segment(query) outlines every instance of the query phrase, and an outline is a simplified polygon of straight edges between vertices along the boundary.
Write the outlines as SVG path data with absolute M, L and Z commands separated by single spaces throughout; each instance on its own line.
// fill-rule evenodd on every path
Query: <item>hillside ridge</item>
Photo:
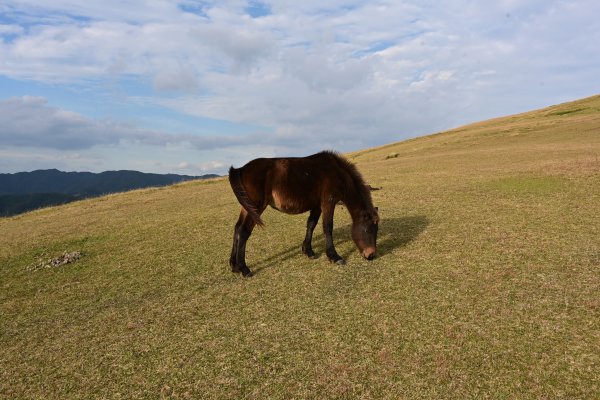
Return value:
M 588 97 L 515 114 L 496 117 L 459 126 L 450 129 L 383 145 L 356 151 L 348 154 L 351 158 L 360 160 L 364 156 L 370 153 L 385 150 L 408 148 L 412 145 L 416 145 L 434 141 L 442 141 L 448 139 L 460 140 L 461 135 L 472 135 L 473 131 L 478 132 L 490 130 L 495 130 L 500 131 L 508 128 L 511 124 L 529 122 L 535 119 L 540 120 L 537 122 L 555 123 L 558 121 L 572 121 L 574 117 L 578 118 L 582 117 L 590 119 L 600 120 L 600 94 Z

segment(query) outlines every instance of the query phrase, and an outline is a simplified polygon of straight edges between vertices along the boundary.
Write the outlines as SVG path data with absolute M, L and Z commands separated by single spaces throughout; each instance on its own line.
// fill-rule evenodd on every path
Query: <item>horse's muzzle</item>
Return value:
M 375 258 L 375 250 L 373 249 L 368 249 L 363 252 L 363 257 L 368 260 L 371 260 Z

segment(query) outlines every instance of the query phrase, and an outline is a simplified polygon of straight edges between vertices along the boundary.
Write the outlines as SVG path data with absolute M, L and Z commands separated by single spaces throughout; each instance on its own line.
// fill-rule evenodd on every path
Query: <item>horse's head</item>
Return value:
M 359 216 L 353 222 L 352 233 L 352 237 L 356 244 L 362 256 L 371 261 L 375 257 L 376 249 L 376 243 L 379 219 L 377 206 L 369 210 L 364 210 L 360 211 Z

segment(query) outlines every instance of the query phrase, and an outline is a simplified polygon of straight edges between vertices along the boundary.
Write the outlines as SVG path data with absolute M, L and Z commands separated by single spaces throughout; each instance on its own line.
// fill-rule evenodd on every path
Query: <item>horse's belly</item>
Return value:
M 290 197 L 281 196 L 278 192 L 274 191 L 272 193 L 271 200 L 269 203 L 270 206 L 279 211 L 289 214 L 297 214 L 305 212 L 310 209 L 304 204 L 304 202 L 289 198 Z

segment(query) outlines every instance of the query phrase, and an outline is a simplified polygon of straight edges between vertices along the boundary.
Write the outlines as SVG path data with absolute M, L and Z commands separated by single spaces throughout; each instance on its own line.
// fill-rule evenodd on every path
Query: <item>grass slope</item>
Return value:
M 269 210 L 264 214 L 267 229 L 256 229 L 248 244 L 248 261 L 256 276 L 248 280 L 229 273 L 228 260 L 232 231 L 239 208 L 226 180 L 197 181 L 166 188 L 128 192 L 0 219 L 0 398 L 281 398 L 598 398 L 600 381 L 600 96 L 537 111 L 478 123 L 438 134 L 350 154 L 371 185 L 384 188 L 372 194 L 381 214 L 379 257 L 373 262 L 362 261 L 349 237 L 349 217 L 342 207 L 337 209 L 335 235 L 337 250 L 349 260 L 344 268 L 326 262 L 322 232 L 317 229 L 314 247 L 321 257 L 310 261 L 300 253 L 306 216 L 289 216 Z M 85 254 L 78 262 L 51 269 L 30 269 L 40 260 L 77 250 Z

